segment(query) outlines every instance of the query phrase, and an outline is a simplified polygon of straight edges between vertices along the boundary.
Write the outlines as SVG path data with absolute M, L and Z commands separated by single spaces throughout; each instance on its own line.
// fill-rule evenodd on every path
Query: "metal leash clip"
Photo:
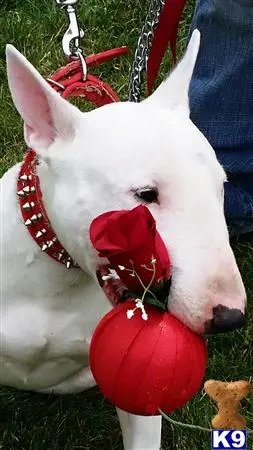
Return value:
M 85 60 L 85 56 L 80 46 L 80 41 L 84 36 L 84 31 L 79 27 L 76 13 L 75 6 L 78 0 L 56 0 L 57 5 L 58 4 L 67 11 L 69 19 L 69 26 L 62 39 L 62 45 L 63 51 L 65 55 L 68 59 L 79 59 L 82 67 L 83 77 L 84 82 L 87 76 L 87 66 Z

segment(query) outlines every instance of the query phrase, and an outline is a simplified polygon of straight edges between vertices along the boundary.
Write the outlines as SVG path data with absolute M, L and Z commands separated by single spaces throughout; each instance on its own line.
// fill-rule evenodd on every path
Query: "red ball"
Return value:
M 96 328 L 92 338 L 90 349 L 90 364 L 93 375 L 104 396 L 116 406 L 130 413 L 141 415 L 159 415 L 159 408 L 168 414 L 181 407 L 196 394 L 202 383 L 205 373 L 207 354 L 205 339 L 193 332 L 171 314 L 150 305 L 145 304 L 145 309 L 148 315 L 148 320 L 143 320 L 141 316 L 141 310 L 137 309 L 131 319 L 127 319 L 127 310 L 135 308 L 135 302 L 131 300 L 117 305 L 114 309 L 104 316 Z

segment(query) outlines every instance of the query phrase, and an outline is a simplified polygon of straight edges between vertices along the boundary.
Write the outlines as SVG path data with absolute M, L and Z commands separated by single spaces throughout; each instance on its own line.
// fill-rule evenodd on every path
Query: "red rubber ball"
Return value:
M 118 305 L 103 317 L 96 328 L 90 346 L 90 364 L 93 375 L 103 395 L 114 405 L 130 413 L 141 415 L 159 415 L 159 408 L 167 414 L 181 407 L 194 396 L 201 386 L 205 373 L 207 354 L 205 339 L 193 332 L 171 314 L 150 305 L 145 304 L 145 309 L 148 315 L 148 320 L 142 320 L 141 312 L 138 308 L 131 319 L 127 319 L 127 310 L 135 308 L 135 302 L 131 300 Z

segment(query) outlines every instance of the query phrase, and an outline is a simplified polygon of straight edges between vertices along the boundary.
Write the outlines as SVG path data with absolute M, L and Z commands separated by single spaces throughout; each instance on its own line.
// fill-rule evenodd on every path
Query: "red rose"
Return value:
M 130 291 L 139 291 L 144 287 L 156 285 L 159 281 L 168 279 L 170 271 L 170 263 L 168 253 L 164 243 L 156 229 L 156 224 L 152 215 L 147 207 L 141 205 L 131 210 L 115 211 L 108 212 L 101 215 L 94 219 L 90 228 L 90 239 L 95 249 L 99 252 L 99 256 L 106 257 L 109 261 L 111 266 L 118 274 L 122 281 Z

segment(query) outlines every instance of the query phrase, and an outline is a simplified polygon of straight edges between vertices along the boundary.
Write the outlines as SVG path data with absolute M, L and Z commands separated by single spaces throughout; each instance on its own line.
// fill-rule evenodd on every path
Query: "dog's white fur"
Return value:
M 25 139 L 28 146 L 36 149 L 40 158 L 38 169 L 46 210 L 56 233 L 68 252 L 81 266 L 82 270 L 72 269 L 68 271 L 45 255 L 31 238 L 22 222 L 16 191 L 16 181 L 20 164 L 15 165 L 1 179 L 1 336 L 0 383 L 23 389 L 60 393 L 78 392 L 94 384 L 89 368 L 88 356 L 89 344 L 93 330 L 100 319 L 111 307 L 97 283 L 95 273 L 98 258 L 89 241 L 89 226 L 95 216 L 109 210 L 134 208 L 138 203 L 133 190 L 155 185 L 159 191 L 159 204 L 150 204 L 150 209 L 156 220 L 159 231 L 167 246 L 173 267 L 169 306 L 171 311 L 194 330 L 201 333 L 204 327 L 204 322 L 212 318 L 212 308 L 218 304 L 245 311 L 245 290 L 229 242 L 223 210 L 223 186 L 225 175 L 209 143 L 189 119 L 188 89 L 199 46 L 199 32 L 195 30 L 184 58 L 171 75 L 150 98 L 139 104 L 123 103 L 112 104 L 88 113 L 82 113 L 53 91 L 28 61 L 11 46 L 7 46 L 8 79 L 14 103 L 25 123 Z M 158 450 L 160 445 L 161 418 L 136 417 L 118 410 L 126 450 Z

